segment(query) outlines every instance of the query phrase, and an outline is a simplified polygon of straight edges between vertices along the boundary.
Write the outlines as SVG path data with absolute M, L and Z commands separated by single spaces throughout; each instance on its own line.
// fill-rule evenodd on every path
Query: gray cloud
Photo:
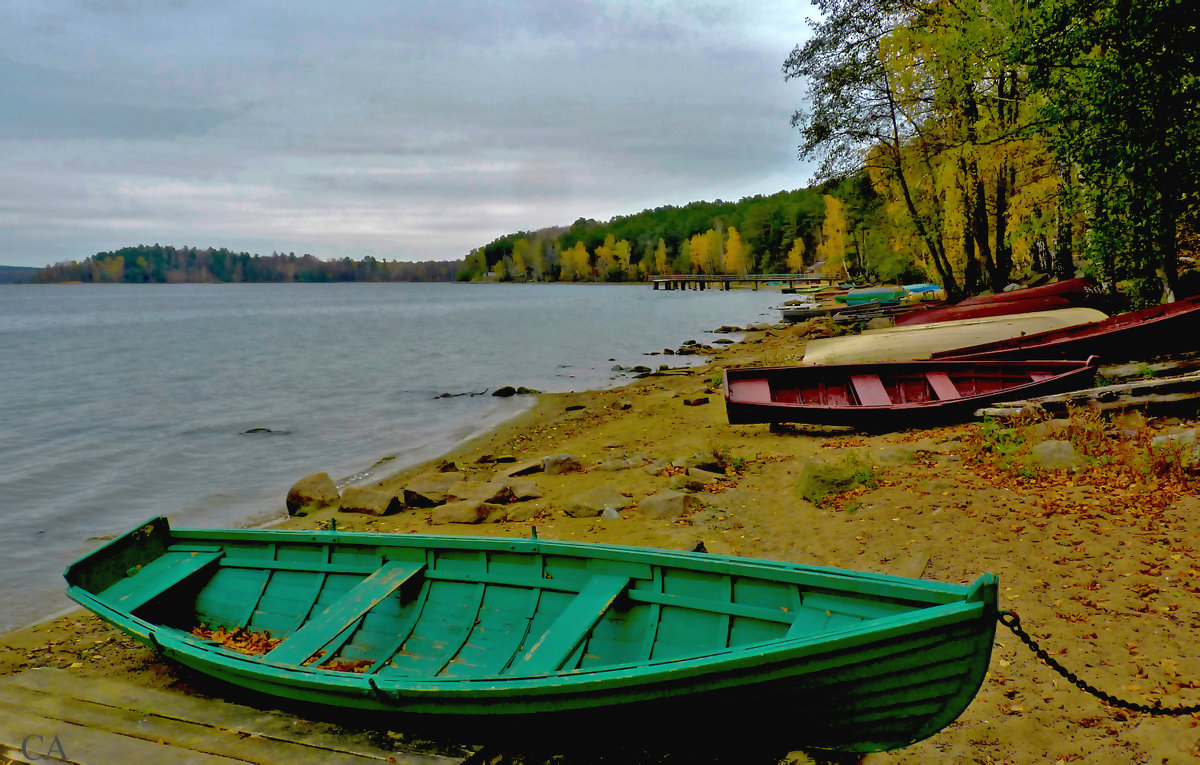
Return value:
M 39 265 L 142 242 L 394 259 L 451 259 L 506 232 L 634 212 L 649 207 L 778 191 L 807 183 L 809 170 L 795 161 L 796 137 L 787 124 L 801 90 L 781 80 L 780 65 L 806 31 L 802 10 L 785 3 L 503 2 L 367 2 L 340 5 L 304 0 L 283 4 L 240 2 L 172 3 L 45 0 L 0 8 L 0 21 L 9 33 L 0 66 L 0 174 L 0 263 Z

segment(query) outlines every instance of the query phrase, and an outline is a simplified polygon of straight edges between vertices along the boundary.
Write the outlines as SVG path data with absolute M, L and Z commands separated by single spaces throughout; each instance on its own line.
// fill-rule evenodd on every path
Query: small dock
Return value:
M 143 688 L 127 683 L 50 668 L 38 668 L 0 679 L 0 764 L 57 762 L 106 765 L 113 763 L 180 763 L 206 765 L 258 763 L 300 765 L 452 765 L 472 762 L 472 750 L 449 756 L 417 750 L 383 732 L 377 736 L 369 736 L 326 723 L 308 721 L 289 714 L 181 693 Z
M 760 285 L 777 286 L 794 289 L 798 286 L 809 286 L 832 285 L 834 281 L 825 276 L 804 274 L 747 274 L 743 275 L 725 274 L 685 274 L 681 275 L 655 275 L 647 278 L 654 290 L 662 289 L 669 290 L 694 290 L 721 289 L 727 291 L 735 284 L 751 284 L 756 291 Z

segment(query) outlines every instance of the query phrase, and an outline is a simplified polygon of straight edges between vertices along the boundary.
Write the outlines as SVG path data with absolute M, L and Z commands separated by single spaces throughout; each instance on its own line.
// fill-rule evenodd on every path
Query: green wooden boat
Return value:
M 870 751 L 901 747 L 936 733 L 964 711 L 982 683 L 989 661 L 997 613 L 997 579 L 990 574 L 964 586 L 764 560 L 559 541 L 311 531 L 173 529 L 159 517 L 106 544 L 67 568 L 68 595 L 107 621 L 181 665 L 235 685 L 282 698 L 346 708 L 474 720 L 602 719 L 606 712 L 622 726 L 694 714 L 746 737 L 775 737 L 788 746 Z M 270 649 L 258 655 L 240 654 L 196 627 L 271 635 Z

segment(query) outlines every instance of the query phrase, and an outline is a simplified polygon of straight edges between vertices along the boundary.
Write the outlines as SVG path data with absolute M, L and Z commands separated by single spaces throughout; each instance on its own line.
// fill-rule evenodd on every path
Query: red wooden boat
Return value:
M 979 359 L 1052 359 L 1081 358 L 1098 354 L 1107 363 L 1149 358 L 1167 353 L 1197 349 L 1196 337 L 1200 330 L 1200 295 L 1186 299 L 1118 315 L 1098 322 L 1052 330 L 950 350 L 933 353 L 932 358 Z
M 784 422 L 848 426 L 866 430 L 890 430 L 929 426 L 970 418 L 975 410 L 1002 401 L 1028 398 L 1091 387 L 1096 374 L 1098 359 L 1081 360 L 995 361 L 941 360 L 860 364 L 730 368 L 724 369 L 724 393 L 729 424 Z
M 896 326 L 910 325 L 1042 311 L 1071 307 L 1081 304 L 1086 288 L 1090 282 L 1082 277 L 1033 287 L 967 298 L 953 305 L 914 312 L 896 319 Z

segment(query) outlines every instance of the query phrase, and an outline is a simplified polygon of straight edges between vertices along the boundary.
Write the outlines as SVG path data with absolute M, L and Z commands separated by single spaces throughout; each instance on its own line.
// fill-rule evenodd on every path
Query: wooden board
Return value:
M 1105 411 L 1113 411 L 1126 409 L 1200 405 L 1200 373 L 1187 374 L 1098 387 L 1074 392 L 1015 401 L 1000 402 L 991 407 L 975 411 L 975 417 L 990 417 L 1013 416 L 1028 410 L 1040 410 L 1052 413 L 1063 413 L 1074 407 Z
M 51 668 L 38 668 L 0 679 L 0 761 L 95 763 L 193 763 L 200 765 L 231 763 L 288 763 L 292 765 L 380 765 L 388 762 L 415 765 L 447 765 L 464 762 L 470 750 L 455 756 L 381 749 L 362 736 L 351 735 L 333 725 L 311 722 L 292 715 L 178 693 L 138 687 L 130 684 Z

